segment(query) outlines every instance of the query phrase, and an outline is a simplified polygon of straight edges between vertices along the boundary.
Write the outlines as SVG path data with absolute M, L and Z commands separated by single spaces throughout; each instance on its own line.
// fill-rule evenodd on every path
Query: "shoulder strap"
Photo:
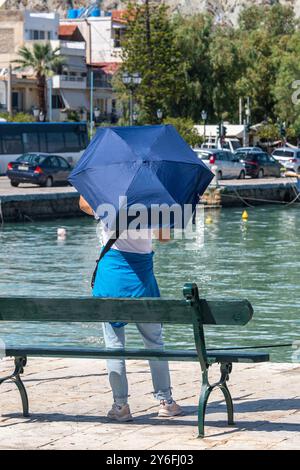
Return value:
M 96 273 L 97 275 L 98 266 L 100 262 L 105 255 L 110 249 L 117 240 L 119 238 L 119 234 L 117 230 L 116 233 L 116 234 L 108 240 L 106 244 L 102 250 L 99 257 L 96 261 L 96 266 L 93 273 L 91 281 L 91 287 L 93 288 L 95 283 Z

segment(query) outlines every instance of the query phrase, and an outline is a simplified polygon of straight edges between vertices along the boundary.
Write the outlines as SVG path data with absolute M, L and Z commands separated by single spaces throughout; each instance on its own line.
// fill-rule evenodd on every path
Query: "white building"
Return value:
M 7 105 L 7 73 L 8 65 L 18 58 L 18 49 L 23 46 L 32 47 L 35 42 L 50 42 L 53 49 L 59 47 L 65 63 L 60 74 L 55 76 L 47 83 L 52 90 L 52 120 L 66 120 L 71 112 L 76 112 L 82 120 L 89 117 L 91 90 L 91 70 L 93 74 L 93 98 L 94 106 L 100 108 L 100 120 L 113 120 L 116 115 L 116 98 L 111 87 L 111 78 L 121 64 L 121 56 L 120 39 L 125 26 L 122 11 L 114 11 L 110 15 L 102 13 L 102 16 L 60 20 L 57 12 L 45 13 L 33 12 L 25 10 L 16 12 L 7 10 L 0 12 L 0 108 L 5 109 Z M 38 104 L 36 82 L 32 72 L 28 70 L 13 74 L 13 89 L 12 98 L 14 111 L 20 111 L 31 112 L 33 107 Z
M 87 81 L 88 93 L 90 93 L 91 77 L 91 70 L 93 73 L 94 95 L 94 105 L 100 109 L 102 119 L 113 119 L 116 114 L 116 97 L 112 90 L 111 81 L 112 77 L 116 72 L 122 63 L 120 42 L 126 26 L 126 22 L 124 18 L 124 10 L 116 11 L 109 13 L 101 12 L 99 16 L 92 16 L 62 19 L 60 22 L 60 31 L 76 27 L 83 37 L 86 43 L 86 62 L 88 66 L 88 74 Z M 90 100 L 87 95 L 85 105 L 87 109 L 86 102 Z

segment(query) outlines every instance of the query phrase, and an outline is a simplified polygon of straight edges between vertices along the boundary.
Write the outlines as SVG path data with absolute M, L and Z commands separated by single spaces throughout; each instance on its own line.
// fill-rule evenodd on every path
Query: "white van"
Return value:
M 225 139 L 222 146 L 221 144 L 221 140 L 216 138 L 211 138 L 201 145 L 201 148 L 204 149 L 221 148 L 229 150 L 233 153 L 239 148 L 241 147 L 241 144 L 238 138 L 225 138 Z

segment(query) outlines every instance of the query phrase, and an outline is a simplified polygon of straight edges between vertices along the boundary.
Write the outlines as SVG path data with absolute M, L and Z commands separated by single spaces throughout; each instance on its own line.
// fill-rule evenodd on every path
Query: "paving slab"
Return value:
M 226 422 L 226 406 L 219 391 L 213 393 L 207 409 L 206 424 L 206 439 L 197 438 L 197 405 L 200 387 L 200 365 L 193 363 L 170 363 L 174 397 L 183 408 L 185 415 L 168 419 L 157 418 L 158 403 L 153 399 L 151 377 L 147 363 L 143 361 L 129 361 L 127 366 L 130 391 L 130 404 L 134 419 L 132 423 L 111 423 L 106 416 L 112 402 L 105 361 L 90 359 L 61 359 L 29 358 L 23 377 L 30 400 L 30 417 L 22 418 L 20 397 L 14 383 L 4 383 L 0 388 L 0 449 L 70 449 L 143 450 L 262 449 L 300 449 L 300 364 L 267 363 L 254 365 L 244 364 L 235 364 L 229 382 L 235 406 L 235 426 L 228 426 Z M 13 366 L 11 359 L 5 359 L 0 362 L 0 376 L 6 375 Z M 211 380 L 215 380 L 219 376 L 218 366 L 213 366 Z

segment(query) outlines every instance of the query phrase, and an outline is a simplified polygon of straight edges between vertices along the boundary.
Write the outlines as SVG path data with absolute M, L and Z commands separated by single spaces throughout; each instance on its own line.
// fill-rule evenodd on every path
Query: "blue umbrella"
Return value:
M 183 208 L 185 204 L 191 204 L 194 210 L 199 199 L 213 178 L 213 174 L 183 139 L 172 125 L 113 127 L 99 129 L 70 176 L 69 181 L 87 201 L 95 212 L 102 204 L 111 204 L 115 209 L 117 216 L 120 212 L 119 201 L 119 196 L 126 196 L 127 200 L 126 210 L 135 204 L 143 204 L 149 212 L 152 205 L 166 204 L 170 206 L 177 203 Z M 151 226 L 151 219 L 147 225 Z

